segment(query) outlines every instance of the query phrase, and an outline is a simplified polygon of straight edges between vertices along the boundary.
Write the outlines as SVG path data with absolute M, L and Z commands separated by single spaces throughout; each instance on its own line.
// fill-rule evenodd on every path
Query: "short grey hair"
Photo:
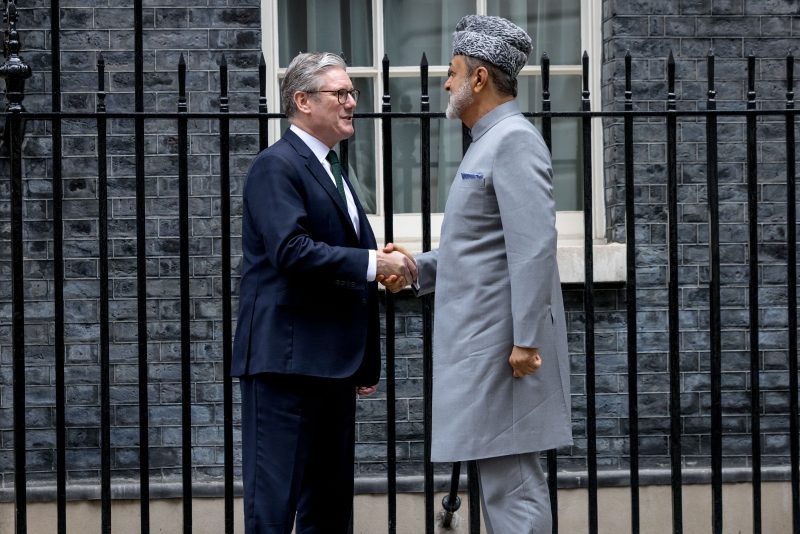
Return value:
M 479 67 L 483 67 L 487 69 L 496 89 L 500 95 L 517 97 L 517 78 L 506 72 L 497 66 L 479 58 L 471 56 L 464 56 L 467 69 L 467 77 L 471 76 Z
M 320 86 L 319 77 L 321 73 L 331 68 L 339 68 L 346 69 L 346 64 L 340 56 L 329 52 L 321 52 L 317 53 L 300 53 L 292 60 L 287 69 L 281 84 L 280 96 L 282 109 L 290 119 L 297 110 L 294 101 L 294 94 L 299 91 L 306 92 L 318 90 Z

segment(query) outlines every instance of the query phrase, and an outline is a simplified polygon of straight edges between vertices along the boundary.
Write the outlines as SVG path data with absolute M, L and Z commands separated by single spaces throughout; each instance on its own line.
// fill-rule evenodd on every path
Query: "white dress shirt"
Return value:
M 331 170 L 330 164 L 327 160 L 327 156 L 330 149 L 321 141 L 309 133 L 293 124 L 289 127 L 309 148 L 321 164 L 329 176 L 335 187 L 336 181 Z M 344 189 L 347 203 L 348 214 L 356 233 L 360 238 L 360 228 L 358 211 L 356 207 L 353 195 L 348 186 L 347 182 L 343 180 Z M 370 250 L 366 276 L 367 281 L 374 281 L 376 277 L 377 263 L 376 250 Z

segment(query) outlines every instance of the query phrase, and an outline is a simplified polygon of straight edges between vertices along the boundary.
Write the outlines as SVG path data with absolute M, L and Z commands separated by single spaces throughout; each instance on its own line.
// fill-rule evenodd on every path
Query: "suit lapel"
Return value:
M 311 150 L 295 133 L 287 129 L 283 137 L 292 145 L 299 155 L 306 159 L 306 167 L 317 182 L 328 194 L 343 220 L 347 230 L 356 241 L 358 240 L 355 230 L 350 219 L 346 204 L 341 197 L 332 180 Z M 357 208 L 361 209 L 357 200 L 356 200 Z M 346 180 L 345 172 L 342 177 Z M 352 187 L 350 192 L 353 193 Z

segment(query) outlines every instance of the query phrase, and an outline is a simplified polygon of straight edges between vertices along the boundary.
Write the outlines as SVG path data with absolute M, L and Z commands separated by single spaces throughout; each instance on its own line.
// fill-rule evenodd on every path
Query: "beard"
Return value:
M 446 112 L 446 117 L 449 119 L 459 119 L 467 107 L 471 105 L 473 101 L 470 84 L 468 79 L 465 79 L 463 84 L 455 91 L 451 91 Z

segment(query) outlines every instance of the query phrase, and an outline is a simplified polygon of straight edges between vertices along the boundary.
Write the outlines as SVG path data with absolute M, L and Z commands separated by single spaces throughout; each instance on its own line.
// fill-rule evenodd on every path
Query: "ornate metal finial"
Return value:
M 16 6 L 13 0 L 8 0 L 4 18 L 8 25 L 6 31 L 7 37 L 2 45 L 7 62 L 0 66 L 0 77 L 5 79 L 6 85 L 7 111 L 24 111 L 22 104 L 24 97 L 24 90 L 25 80 L 30 77 L 32 73 L 31 69 L 22 59 L 19 55 L 21 45 L 16 27 L 17 19 Z

